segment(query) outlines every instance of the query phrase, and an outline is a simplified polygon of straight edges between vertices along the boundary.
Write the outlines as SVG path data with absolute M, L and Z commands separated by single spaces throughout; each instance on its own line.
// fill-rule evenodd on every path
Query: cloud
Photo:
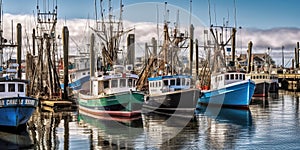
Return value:
M 284 47 L 285 58 L 292 58 L 296 44 L 300 39 L 300 28 L 289 28 L 281 27 L 283 28 L 263 29 L 257 29 L 251 28 L 239 29 L 237 33 L 237 49 L 241 48 L 245 53 L 249 41 L 253 41 L 253 52 L 265 52 L 269 46 L 272 50 L 272 56 L 276 57 L 275 59 L 281 61 L 281 49 L 283 45 Z M 69 45 L 71 53 L 76 53 L 80 50 L 84 50 L 88 51 L 88 47 L 90 35 L 92 32 L 89 28 L 89 26 L 94 26 L 96 21 L 84 19 L 72 19 L 70 20 L 58 20 L 56 28 L 56 34 L 61 36 L 62 32 L 63 26 L 67 26 L 69 30 L 70 40 L 71 38 Z M 23 48 L 24 54 L 31 49 L 32 41 L 32 29 L 36 27 L 37 25 L 35 17 L 31 15 L 20 15 L 4 14 L 3 29 L 3 34 L 6 39 L 11 40 L 12 35 L 12 31 L 14 32 L 14 37 L 13 41 L 16 42 L 16 27 L 17 23 L 22 23 Z M 143 55 L 144 51 L 145 43 L 150 43 L 153 36 L 157 39 L 157 24 L 152 22 L 133 22 L 124 20 L 124 29 L 130 29 L 134 28 L 134 31 L 131 33 L 135 33 L 136 39 L 136 46 L 137 55 Z M 199 45 L 203 45 L 204 39 L 203 30 L 208 28 L 201 26 L 195 26 L 195 39 L 199 39 Z M 162 24 L 159 24 L 159 33 L 160 43 L 162 43 L 163 35 L 163 28 Z M 189 30 L 189 27 L 185 26 L 181 26 L 181 30 L 180 31 L 186 34 Z M 57 39 L 58 49 L 62 50 L 61 39 Z M 10 19 L 14 21 L 13 30 L 12 29 L 12 23 Z M 126 46 L 124 38 L 122 44 Z
M 286 28 L 282 27 L 284 28 L 261 29 L 245 29 L 242 34 L 244 40 L 247 41 L 252 41 L 255 47 L 258 48 L 265 48 L 270 47 L 274 49 L 281 49 L 282 46 L 289 48 L 295 47 L 296 43 L 299 41 L 300 37 L 300 28 Z

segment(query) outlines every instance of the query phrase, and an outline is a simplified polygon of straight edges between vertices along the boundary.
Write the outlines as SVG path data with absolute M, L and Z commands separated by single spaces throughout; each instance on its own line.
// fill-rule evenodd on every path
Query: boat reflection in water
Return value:
M 205 145 L 199 145 L 209 149 L 233 149 L 239 146 L 240 142 L 235 140 L 241 137 L 245 138 L 244 142 L 250 142 L 251 137 L 254 132 L 254 126 L 252 122 L 252 117 L 251 112 L 248 108 L 247 110 L 241 109 L 237 109 L 214 107 L 209 107 L 198 105 L 196 111 L 197 117 L 199 124 L 199 130 L 200 134 L 199 139 L 204 139 L 207 141 L 200 143 Z
M 0 148 L 3 149 L 33 149 L 34 144 L 28 132 L 27 128 L 21 130 L 15 131 L 13 129 L 5 127 L 1 127 L 0 132 Z
M 143 133 L 143 124 L 142 117 L 138 116 L 134 118 L 125 118 L 105 116 L 97 116 L 86 113 L 82 111 L 79 111 L 78 118 L 78 120 L 79 126 L 83 126 L 88 128 L 92 130 L 91 131 L 90 135 L 92 140 L 90 142 L 90 148 L 101 149 L 117 149 L 128 148 L 126 147 L 132 148 L 136 147 L 135 145 L 135 141 L 137 137 Z M 92 141 L 96 141 L 95 143 Z
M 86 147 L 87 146 L 82 143 L 81 143 L 80 147 L 76 147 L 76 142 L 72 142 L 74 141 L 81 142 L 85 140 L 82 136 L 83 135 L 78 135 L 78 132 L 73 132 L 76 127 L 76 117 L 76 113 L 72 112 L 43 112 L 39 108 L 33 115 L 29 121 L 28 124 L 28 130 L 32 138 L 34 145 L 34 149 L 67 149 L 72 148 L 72 146 L 77 148 L 78 149 Z M 77 127 L 76 131 L 81 129 L 79 129 Z M 73 143 L 74 145 L 71 144 Z
M 179 116 L 159 115 L 155 113 L 150 113 L 143 116 L 144 127 L 145 135 L 145 142 L 141 143 L 136 147 L 139 149 L 194 149 L 193 144 L 195 137 L 198 137 L 198 129 L 197 122 L 194 118 L 182 117 Z

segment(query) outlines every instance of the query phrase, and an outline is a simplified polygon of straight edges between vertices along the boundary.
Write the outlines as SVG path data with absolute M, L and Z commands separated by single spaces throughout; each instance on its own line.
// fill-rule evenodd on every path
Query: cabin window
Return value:
M 163 80 L 164 86 L 167 86 L 169 84 L 168 81 L 169 80 Z
M 180 78 L 177 78 L 176 81 L 176 85 L 181 85 L 180 80 Z
M 235 74 L 235 78 L 237 81 L 238 77 L 238 74 Z
M 239 74 L 239 79 L 242 80 L 242 74 Z
M 229 80 L 229 75 L 227 75 L 225 76 L 226 80 Z
M 161 87 L 161 82 L 159 82 L 159 87 Z
M 170 81 L 170 85 L 175 85 L 175 79 L 171 79 Z
M 245 80 L 245 75 L 242 75 L 242 80 Z
M 128 87 L 132 87 L 132 79 L 128 79 L 128 83 L 127 81 Z
M 262 79 L 262 76 L 260 76 L 259 79 Z
M 126 87 L 126 79 L 120 79 L 120 87 Z
M 136 84 L 136 80 L 133 80 L 133 86 L 137 85 Z
M 105 81 L 103 82 L 104 88 L 109 88 L 109 81 Z
M 90 72 L 87 73 L 90 74 Z
M 18 92 L 24 92 L 24 84 L 18 84 Z
M 15 92 L 15 84 L 8 84 L 9 92 Z
M 230 74 L 230 79 L 233 80 L 234 78 L 234 74 Z
M 115 88 L 118 87 L 118 80 L 111 80 L 111 88 Z
M 181 85 L 185 85 L 185 81 L 186 82 L 184 77 L 183 79 L 182 77 L 182 80 Z
M 0 84 L 0 92 L 5 92 L 5 84 Z
M 82 72 L 82 75 L 86 75 L 85 71 L 83 74 Z
M 190 85 L 190 81 L 191 80 L 187 79 L 186 84 L 186 86 L 189 86 Z

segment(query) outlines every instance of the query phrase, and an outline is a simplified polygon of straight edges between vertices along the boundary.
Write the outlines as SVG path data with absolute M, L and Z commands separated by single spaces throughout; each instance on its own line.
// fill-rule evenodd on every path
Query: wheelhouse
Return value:
M 189 76 L 158 76 L 160 77 L 148 78 L 149 84 L 149 94 L 158 94 L 168 92 L 176 91 L 185 89 L 189 89 L 191 85 L 191 77 Z
M 0 97 L 4 98 L 7 97 L 25 97 L 26 91 L 26 86 L 27 82 L 23 80 L 15 79 L 0 79 Z
M 98 95 L 102 93 L 112 94 L 117 93 L 124 92 L 128 92 L 128 89 L 134 91 L 136 90 L 136 84 L 138 77 L 139 76 L 131 74 L 125 73 L 122 74 L 106 75 L 105 75 L 98 79 L 93 81 L 93 94 Z

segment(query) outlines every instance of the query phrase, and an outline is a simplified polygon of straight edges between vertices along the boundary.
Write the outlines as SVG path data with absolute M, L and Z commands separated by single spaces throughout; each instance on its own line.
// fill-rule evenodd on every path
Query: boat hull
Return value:
M 278 93 L 279 85 L 279 83 L 277 82 L 271 82 L 269 90 L 270 93 Z
M 178 91 L 163 93 L 164 94 L 150 95 L 146 96 L 144 105 L 143 106 L 143 113 L 149 113 L 151 112 L 165 114 L 176 114 L 181 115 L 190 114 L 194 115 L 194 111 L 196 107 L 197 103 L 197 99 L 199 98 L 200 92 L 198 89 L 189 89 L 185 90 Z
M 255 89 L 254 94 L 253 96 L 256 97 L 268 97 L 268 93 L 270 88 L 270 83 L 266 82 L 262 82 L 260 83 L 256 83 L 256 85 Z
M 87 76 L 83 77 L 75 81 L 68 84 L 68 87 L 71 88 L 71 89 L 77 91 L 75 90 L 80 90 L 82 87 L 82 85 L 90 80 L 90 76 Z M 62 84 L 64 83 L 60 84 L 62 91 L 64 88 L 64 84 Z
M 215 90 L 202 91 L 202 95 L 199 99 L 198 101 L 200 104 L 211 105 L 219 105 L 227 107 L 244 108 L 248 108 L 251 101 L 252 95 L 253 97 L 255 87 L 255 83 L 251 80 L 246 80 L 240 82 L 234 83 L 227 85 L 223 88 Z
M 79 94 L 78 103 L 79 101 L 79 109 L 86 112 L 94 115 L 107 116 L 131 117 L 133 117 L 141 114 L 141 110 L 144 99 L 144 95 L 142 93 L 136 92 L 125 92 L 121 93 L 115 94 L 114 95 L 94 97 L 92 96 L 85 96 L 81 94 Z
M 0 124 L 2 126 L 15 127 L 17 128 L 21 126 L 26 124 L 35 110 L 38 105 L 38 100 L 33 98 L 25 97 L 13 97 L 9 98 L 4 98 L 0 99 Z

